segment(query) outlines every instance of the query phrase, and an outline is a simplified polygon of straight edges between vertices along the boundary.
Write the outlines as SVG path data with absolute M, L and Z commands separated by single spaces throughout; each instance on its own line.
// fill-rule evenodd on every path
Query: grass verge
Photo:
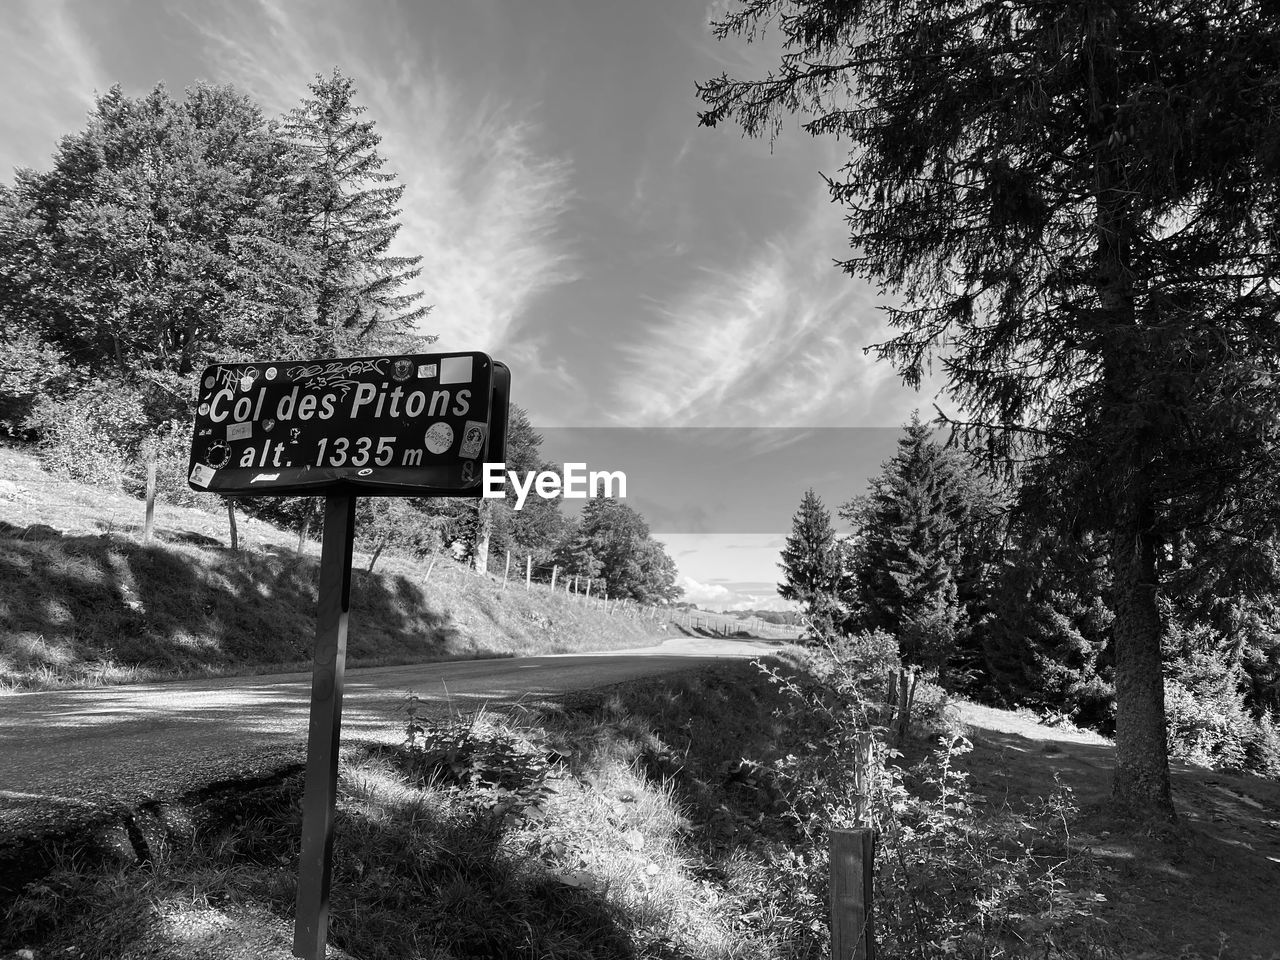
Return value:
M 694 675 L 652 680 L 505 713 L 426 717 L 407 707 L 400 746 L 348 754 L 341 769 L 330 943 L 359 960 L 385 958 L 590 957 L 718 960 L 827 957 L 825 830 L 848 815 L 829 708 L 830 674 L 798 657 L 769 677 L 750 664 L 731 664 Z M 1234 922 L 1243 908 L 1267 916 L 1269 891 L 1207 882 L 1203 840 L 1193 828 L 1166 837 L 1108 819 L 1103 808 L 1079 810 L 1073 798 L 1088 772 L 1069 767 L 1056 785 L 1039 767 L 1048 754 L 1019 754 L 976 735 L 977 750 L 950 728 L 941 700 L 933 700 L 933 729 L 898 755 L 882 749 L 874 808 L 881 834 L 877 867 L 877 925 L 882 957 L 1241 958 L 1274 956 L 1274 929 Z M 301 776 L 295 772 L 270 783 L 200 801 L 201 815 L 168 820 L 196 824 L 179 839 L 153 840 L 132 857 L 65 857 L 6 903 L 0 949 L 31 949 L 36 956 L 232 958 L 249 941 L 255 957 L 287 957 L 300 824 Z M 1189 907 L 1170 900 L 1170 884 L 1183 884 L 1204 918 L 1191 934 L 1175 919 Z
M 156 540 L 144 545 L 138 536 L 143 506 L 131 498 L 47 476 L 30 457 L 0 446 L 0 472 L 13 476 L 0 495 L 0 690 L 35 689 L 285 670 L 307 666 L 314 634 L 318 556 L 294 553 L 292 535 L 242 519 L 247 545 L 233 553 L 212 536 L 217 520 L 201 511 L 161 506 Z M 348 665 L 359 666 L 640 646 L 653 642 L 646 622 L 604 611 L 541 585 L 502 584 L 495 578 L 477 575 L 446 557 L 430 565 L 388 556 L 373 573 L 355 570 Z

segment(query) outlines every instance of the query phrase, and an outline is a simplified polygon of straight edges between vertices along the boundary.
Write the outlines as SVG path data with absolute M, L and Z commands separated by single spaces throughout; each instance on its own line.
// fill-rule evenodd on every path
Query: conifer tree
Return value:
M 898 299 L 887 312 L 897 334 L 876 348 L 914 386 L 936 358 L 956 404 L 973 418 L 971 437 L 1005 465 L 1041 455 L 1089 482 L 1081 512 L 1108 541 L 1115 637 L 1116 751 L 1115 799 L 1130 811 L 1174 819 L 1166 744 L 1158 555 L 1177 531 L 1222 521 L 1232 502 L 1248 502 L 1274 467 L 1280 357 L 1280 236 L 1272 227 L 1280 201 L 1280 157 L 1270 105 L 1280 96 L 1280 20 L 1268 3 L 1032 3 L 1019 0 L 872 2 L 752 0 L 736 4 L 712 26 L 718 36 L 781 33 L 782 61 L 762 78 L 720 76 L 701 86 L 704 125 L 733 119 L 749 134 L 775 136 L 792 113 L 815 135 L 834 135 L 848 144 L 848 159 L 828 181 L 832 198 L 842 204 L 856 256 L 842 266 Z
M 1012 703 L 1062 712 L 1079 724 L 1110 730 L 1113 717 L 1111 674 L 1107 653 L 1112 617 L 1103 600 L 1109 587 L 1104 553 L 1094 538 L 1086 537 L 1079 543 L 1066 543 L 1042 530 L 1021 530 L 994 579 L 991 591 L 991 619 L 981 638 L 990 691 Z
M 832 630 L 838 617 L 842 554 L 829 513 L 815 491 L 811 487 L 805 493 L 793 520 L 791 535 L 786 538 L 780 565 L 785 577 L 778 587 L 779 596 L 798 603 L 817 631 Z
M 963 470 L 956 455 L 930 439 L 930 431 L 915 415 L 899 440 L 897 452 L 871 484 L 870 494 L 845 503 L 840 514 L 853 523 L 859 544 L 851 589 L 858 605 L 857 627 L 882 630 L 898 636 L 901 656 L 906 663 L 942 669 L 953 653 L 962 614 L 958 591 L 963 525 L 971 512 L 960 477 Z
M 300 154 L 303 170 L 294 199 L 297 213 L 305 220 L 318 261 L 316 320 L 325 342 L 316 344 L 317 353 L 388 352 L 429 343 L 436 338 L 418 335 L 415 326 L 431 309 L 419 302 L 423 294 L 405 286 L 420 274 L 421 256 L 395 256 L 388 252 L 400 228 L 398 206 L 406 186 L 394 183 L 397 174 L 384 170 L 385 160 L 376 149 L 381 141 L 372 121 L 362 118 L 367 108 L 357 103 L 355 82 L 335 68 L 330 76 L 317 75 L 309 85 L 309 94 L 285 119 L 285 131 Z

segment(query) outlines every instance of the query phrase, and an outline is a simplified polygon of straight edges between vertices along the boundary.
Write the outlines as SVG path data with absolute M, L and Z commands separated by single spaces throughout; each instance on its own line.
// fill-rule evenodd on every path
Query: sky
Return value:
M 611 429 L 615 459 L 638 460 L 646 442 L 665 432 L 662 482 L 636 475 L 627 495 L 677 562 L 688 600 L 713 608 L 777 607 L 778 553 L 805 488 L 813 486 L 832 510 L 862 491 L 915 407 L 930 415 L 936 395 L 903 388 L 892 369 L 863 352 L 888 334 L 877 291 L 833 265 L 851 254 L 841 210 L 830 202 L 821 174 L 839 171 L 841 144 L 810 138 L 791 122 L 775 142 L 744 139 L 735 127 L 700 128 L 695 84 L 720 74 L 758 77 L 777 61 L 774 45 L 716 40 L 707 24 L 727 0 L 400 0 L 277 2 L 251 0 L 8 0 L 0 27 L 0 82 L 15 95 L 0 110 L 0 176 L 20 167 L 46 168 L 59 137 L 82 127 L 95 95 L 118 83 L 132 96 L 163 82 L 173 93 L 198 80 L 235 84 L 275 115 L 298 103 L 312 77 L 339 68 L 354 79 L 391 171 L 406 185 L 397 252 L 422 256 L 420 287 L 433 308 L 422 326 L 443 350 L 483 350 L 512 368 L 512 398 L 549 437 L 544 451 L 554 460 L 586 460 L 592 469 L 622 469 L 590 458 Z M 759 461 L 730 456 L 693 471 L 674 436 L 694 426 L 711 450 L 750 427 Z M 726 502 L 726 490 L 742 494 L 727 511 L 742 521 L 701 522 Z

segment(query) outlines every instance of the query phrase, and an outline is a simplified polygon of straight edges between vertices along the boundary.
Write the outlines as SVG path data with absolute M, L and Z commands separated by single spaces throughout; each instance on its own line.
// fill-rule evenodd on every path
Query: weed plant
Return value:
M 1098 894 L 1092 892 L 1093 866 L 1084 848 L 1072 841 L 1070 830 L 1077 811 L 1070 789 L 1056 781 L 1049 795 L 1030 810 L 982 810 L 961 763 L 972 744 L 947 724 L 944 699 L 930 695 L 923 715 L 938 745 L 917 763 L 906 763 L 904 751 L 887 745 L 887 708 L 874 694 L 886 688 L 894 663 L 884 637 L 873 634 L 818 642 L 803 654 L 800 671 L 761 666 L 786 699 L 814 711 L 819 735 L 777 762 L 790 841 L 759 872 L 751 914 L 767 921 L 779 950 L 789 957 L 816 958 L 828 956 L 828 829 L 872 826 L 876 831 L 874 923 L 880 956 L 918 959 L 1041 956 L 1063 935 L 1079 939 L 1081 923 Z M 874 734 L 870 768 L 857 776 L 859 734 Z
M 406 702 L 400 744 L 346 757 L 335 826 L 331 941 L 360 959 L 520 957 L 681 960 L 824 960 L 830 954 L 827 830 L 857 824 L 856 783 L 869 795 L 870 822 L 878 829 L 874 911 L 879 958 L 1099 957 L 1079 946 L 1094 899 L 1090 861 L 1071 835 L 1074 810 L 1071 793 L 1060 786 L 1031 810 L 985 809 L 975 797 L 963 768 L 968 742 L 946 723 L 945 704 L 936 698 L 925 740 L 892 750 L 884 743 L 882 694 L 894 659 L 884 636 L 870 635 L 787 654 L 766 664 L 730 664 L 697 675 L 638 682 L 562 704 L 530 705 L 518 714 L 429 715 L 412 696 Z M 266 914 L 287 941 L 298 855 L 300 775 L 244 798 L 199 833 L 194 842 L 136 865 L 95 869 L 72 863 L 27 890 L 0 919 L 0 950 L 36 945 L 42 955 L 168 956 L 181 960 L 207 955 L 165 945 L 164 931 L 192 916 Z M 868 730 L 878 735 L 869 779 L 854 780 L 857 737 Z

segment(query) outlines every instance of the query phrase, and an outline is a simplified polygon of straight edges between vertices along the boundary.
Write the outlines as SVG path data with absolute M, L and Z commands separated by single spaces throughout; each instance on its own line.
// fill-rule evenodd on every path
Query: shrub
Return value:
M 455 789 L 475 808 L 500 820 L 544 812 L 544 804 L 554 791 L 550 781 L 554 772 L 545 746 L 519 736 L 504 725 L 491 722 L 483 709 L 468 719 L 452 718 L 442 721 L 431 721 L 421 715 L 421 703 L 416 696 L 410 696 L 406 710 L 406 736 L 397 756 L 398 765 L 417 783 Z
M 62 390 L 70 376 L 70 370 L 60 352 L 27 331 L 13 328 L 7 317 L 0 320 L 0 381 L 0 431 L 14 435 L 30 429 L 24 426 L 40 399 Z
M 1173 618 L 1170 623 L 1166 645 L 1168 660 L 1165 691 L 1169 752 L 1172 757 L 1212 768 L 1280 775 L 1280 729 L 1271 715 L 1254 716 L 1245 704 L 1246 677 L 1242 664 L 1230 654 L 1225 641 L 1212 627 L 1202 624 L 1186 625 Z
M 25 423 L 26 428 L 38 432 L 41 456 L 50 471 L 72 479 L 122 488 L 149 429 L 142 399 L 138 392 L 122 384 L 101 382 L 56 398 L 48 397 L 37 402 Z
M 847 647 L 808 651 L 804 675 L 791 679 L 767 670 L 789 695 L 822 712 L 822 735 L 803 756 L 789 755 L 777 764 L 791 836 L 769 854 L 763 873 L 751 879 L 745 898 L 747 913 L 767 920 L 774 946 L 791 958 L 827 956 L 828 829 L 870 825 L 877 829 L 875 904 L 878 948 L 887 956 L 985 958 L 1017 954 L 1012 944 L 1033 942 L 1039 935 L 1082 914 L 1085 901 L 1091 901 L 1092 863 L 1069 835 L 1076 808 L 1070 789 L 1060 784 L 1028 812 L 996 811 L 981 816 L 961 761 L 971 747 L 965 738 L 949 733 L 929 757 L 907 770 L 898 765 L 901 754 L 876 742 L 869 769 L 855 773 L 856 739 L 879 712 L 875 704 L 849 702 L 867 688 L 855 664 L 888 662 L 882 638 L 865 634 Z

